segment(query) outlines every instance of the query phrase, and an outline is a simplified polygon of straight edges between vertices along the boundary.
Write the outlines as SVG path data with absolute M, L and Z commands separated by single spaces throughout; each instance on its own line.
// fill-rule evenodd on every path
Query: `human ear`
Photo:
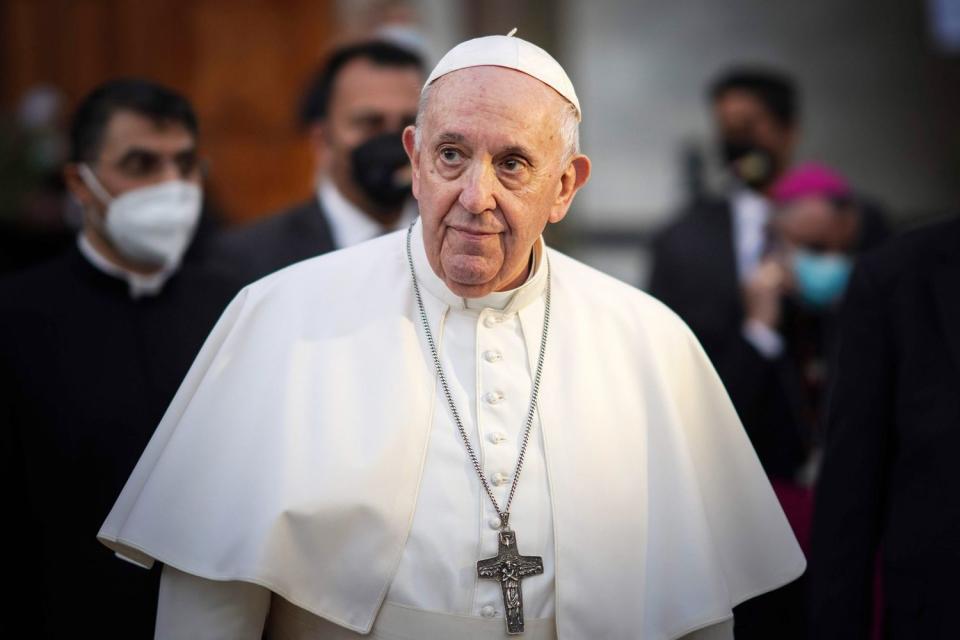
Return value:
M 313 151 L 313 158 L 318 168 L 326 166 L 327 158 L 327 151 L 330 147 L 327 128 L 326 124 L 322 121 L 313 123 L 307 131 L 307 138 L 310 142 L 310 150 Z
M 412 189 L 414 198 L 419 199 L 419 149 L 417 149 L 415 144 L 416 138 L 416 126 L 410 125 L 403 130 L 402 137 L 403 145 L 411 164 L 412 174 Z
M 560 177 L 560 188 L 548 219 L 552 223 L 558 222 L 565 217 L 576 192 L 585 185 L 589 178 L 591 171 L 591 162 L 586 155 L 581 154 L 574 156 L 566 169 Z
M 78 163 L 67 163 L 63 169 L 63 176 L 65 184 L 70 193 L 77 202 L 85 209 L 92 207 L 97 207 L 99 203 L 96 197 L 80 176 Z

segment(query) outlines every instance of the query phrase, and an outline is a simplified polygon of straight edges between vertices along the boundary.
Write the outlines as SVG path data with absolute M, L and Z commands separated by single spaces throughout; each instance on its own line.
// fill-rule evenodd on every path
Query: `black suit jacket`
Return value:
M 216 257 L 248 283 L 291 264 L 331 251 L 336 248 L 328 221 L 316 197 L 283 212 L 268 216 L 266 219 L 223 232 L 216 242 L 213 251 Z
M 844 310 L 838 364 L 831 395 L 825 455 L 817 493 L 811 564 L 813 638 L 855 640 L 868 638 L 876 550 L 881 546 L 886 624 L 890 638 L 934 640 L 957 637 L 956 607 L 960 599 L 960 330 L 960 218 L 919 230 L 862 259 L 854 273 Z
M 734 247 L 732 209 L 727 201 L 705 201 L 691 208 L 658 235 L 654 243 L 653 268 L 649 291 L 681 316 L 696 334 L 717 370 L 734 404 L 764 468 L 772 476 L 791 479 L 805 459 L 806 447 L 800 424 L 797 373 L 785 355 L 769 361 L 741 336 L 744 313 Z

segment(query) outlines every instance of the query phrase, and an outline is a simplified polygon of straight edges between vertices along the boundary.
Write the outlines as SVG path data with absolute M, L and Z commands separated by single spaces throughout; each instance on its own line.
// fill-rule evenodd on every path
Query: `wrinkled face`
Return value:
M 485 66 L 458 70 L 440 78 L 432 86 L 422 125 L 419 148 L 415 148 L 413 126 L 404 130 L 404 145 L 412 161 L 414 195 L 418 200 L 427 256 L 434 271 L 456 295 L 477 297 L 518 286 L 526 279 L 532 247 L 547 224 L 560 221 L 565 215 L 576 191 L 587 181 L 590 165 L 586 156 L 579 155 L 565 161 L 566 147 L 558 128 L 567 103 L 553 89 L 530 76 L 507 68 Z
M 849 251 L 854 243 L 857 230 L 858 217 L 854 210 L 839 207 L 826 197 L 810 196 L 797 199 L 780 208 L 773 221 L 775 228 L 790 247 L 804 249 L 818 253 L 843 253 Z

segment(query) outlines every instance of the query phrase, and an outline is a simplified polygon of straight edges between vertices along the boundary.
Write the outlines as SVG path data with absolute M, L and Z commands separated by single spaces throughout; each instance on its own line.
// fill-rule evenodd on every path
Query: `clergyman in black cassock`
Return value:
M 0 281 L 0 381 L 4 447 L 4 484 L 16 509 L 8 513 L 5 549 L 18 569 L 6 578 L 14 590 L 13 619 L 22 619 L 36 633 L 42 619 L 51 638 L 89 630 L 99 637 L 152 638 L 159 574 L 117 560 L 94 538 L 204 340 L 227 303 L 238 288 L 228 276 L 207 267 L 186 265 L 173 275 L 158 295 L 132 298 L 125 281 L 98 271 L 75 247 L 59 259 Z
M 3 529 L 8 607 L 0 621 L 0 637 L 61 638 L 88 636 L 99 638 L 152 638 L 160 575 L 118 560 L 96 540 L 97 532 L 213 325 L 242 283 L 196 250 L 202 198 L 202 172 L 197 149 L 197 121 L 188 102 L 170 89 L 139 79 L 109 81 L 92 92 L 78 106 L 71 128 L 71 159 L 63 169 L 67 185 L 84 210 L 83 228 L 66 254 L 0 281 L 0 433 L 7 518 Z

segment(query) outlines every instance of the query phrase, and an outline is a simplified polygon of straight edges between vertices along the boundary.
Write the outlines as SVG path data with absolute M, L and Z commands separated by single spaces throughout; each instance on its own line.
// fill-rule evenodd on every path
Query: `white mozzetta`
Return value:
M 408 541 L 414 541 L 419 495 L 428 495 L 426 467 L 439 410 L 435 374 L 417 314 L 405 253 L 405 230 L 293 265 L 245 287 L 228 306 L 201 350 L 97 537 L 119 554 L 149 567 L 156 560 L 203 578 L 258 583 L 309 612 L 355 631 L 369 631 L 400 569 Z M 556 628 L 561 640 L 600 637 L 669 640 L 729 618 L 734 604 L 793 580 L 805 570 L 804 558 L 715 371 L 686 325 L 655 299 L 546 247 L 543 262 L 550 269 L 553 307 L 538 410 L 538 430 L 550 500 L 548 515 L 518 501 L 538 483 L 535 465 L 518 490 L 515 525 L 522 552 L 535 555 L 552 537 Z M 528 360 L 536 358 L 544 303 L 534 287 L 523 288 L 507 304 L 536 295 L 516 308 Z M 427 516 L 452 537 L 480 535 L 486 508 L 474 493 L 463 497 L 477 512 L 466 524 L 433 512 Z M 446 313 L 464 302 L 448 291 L 423 297 L 431 328 L 438 336 Z M 461 569 L 464 592 L 474 590 L 475 565 Z M 469 606 L 481 615 L 486 596 L 478 592 Z M 477 483 L 464 457 L 461 475 Z M 553 532 L 535 533 L 550 517 Z M 495 427 L 510 435 L 512 421 Z M 549 611 L 546 597 L 535 607 Z

